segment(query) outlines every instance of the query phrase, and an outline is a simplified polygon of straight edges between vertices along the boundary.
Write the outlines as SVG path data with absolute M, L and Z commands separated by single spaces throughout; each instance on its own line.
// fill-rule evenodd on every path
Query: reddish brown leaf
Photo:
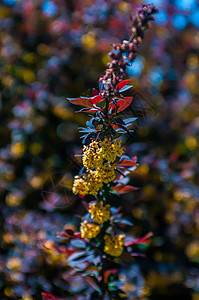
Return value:
M 67 249 L 64 250 L 64 254 L 65 253 L 69 256 L 73 254 L 74 252 L 75 254 L 75 250 L 65 248 Z
M 76 252 L 76 251 L 72 249 L 66 248 L 63 246 L 57 247 L 59 246 L 54 246 L 54 250 L 55 249 L 58 251 L 56 252 L 63 253 L 64 253 L 68 255 L 69 256 Z
M 83 276 L 84 281 L 92 288 L 97 291 L 98 291 L 99 294 L 101 291 L 101 290 L 98 284 L 97 283 L 96 279 L 93 278 L 89 276 L 85 276 L 84 278 Z
M 55 296 L 51 295 L 53 294 L 47 293 L 42 293 L 43 300 L 60 300 L 62 299 Z
M 99 95 L 99 93 L 94 87 L 92 91 L 93 96 Z
M 118 127 L 118 126 L 112 123 L 111 125 L 113 129 L 117 129 Z
M 91 102 L 90 98 L 82 97 L 78 98 L 66 98 L 70 101 L 69 102 L 75 105 L 79 105 L 87 107 L 93 107 L 92 100 Z
M 109 108 L 108 109 L 109 113 L 112 113 L 113 111 L 116 107 L 116 105 L 112 102 L 109 103 Z M 114 110 L 114 112 L 115 112 L 115 111 Z
M 95 96 L 90 98 L 90 101 L 93 103 L 91 104 L 96 104 L 102 100 L 102 96 L 101 95 L 97 95 Z
M 76 238 L 81 238 L 81 233 L 79 232 L 77 232 L 74 234 Z
M 136 160 L 137 162 L 137 157 L 132 157 L 132 160 L 127 159 L 123 159 L 116 164 L 116 166 L 126 167 L 137 166 Z
M 73 230 L 69 229 L 65 229 L 65 231 L 66 232 L 62 233 L 57 232 L 57 235 L 60 237 L 66 237 L 70 239 L 73 238 L 81 238 L 81 233 L 79 232 L 73 232 Z
M 121 89 L 131 81 L 132 80 L 124 80 L 120 82 L 119 82 L 116 87 L 115 90 L 117 91 Z
M 74 231 L 71 229 L 65 229 L 65 233 L 66 233 L 71 236 L 75 235 L 74 234 Z
M 150 242 L 149 238 L 154 234 L 151 232 L 150 232 L 143 237 L 142 238 L 128 239 L 127 240 L 124 244 L 126 246 L 130 246 L 134 244 L 143 244 L 148 243 Z
M 95 105 L 102 100 L 102 96 L 100 95 L 96 95 L 90 98 L 83 97 L 77 98 L 66 98 L 70 101 L 69 102 L 75 105 L 80 105 L 85 107 L 89 107 L 93 110 L 87 110 L 87 112 L 96 112 L 98 109 L 93 105 Z M 82 111 L 86 111 L 84 108 Z
M 137 188 L 129 185 L 121 184 L 113 187 L 111 187 L 111 191 L 112 190 L 118 193 L 119 194 L 124 194 L 130 192 L 128 191 L 133 191 L 137 190 Z
M 115 274 L 119 271 L 116 269 L 112 269 L 110 270 L 106 270 L 104 273 L 104 282 L 107 283 L 108 276 L 111 274 Z
M 118 113 L 122 111 L 128 107 L 131 103 L 133 99 L 133 97 L 125 97 L 125 98 L 117 100 L 117 107 L 118 107 L 117 111 Z

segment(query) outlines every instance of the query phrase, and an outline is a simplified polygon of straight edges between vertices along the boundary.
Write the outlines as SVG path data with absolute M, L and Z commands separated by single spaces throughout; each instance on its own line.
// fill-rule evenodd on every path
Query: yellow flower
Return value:
M 90 223 L 85 220 L 85 221 L 81 223 L 80 232 L 81 230 L 81 236 L 82 238 L 91 239 L 96 237 L 99 233 L 101 228 L 100 225 L 94 223 Z
M 112 166 L 108 163 L 104 163 L 101 167 L 96 169 L 96 174 L 100 176 L 102 182 L 106 183 L 106 184 L 110 182 L 115 179 L 116 175 L 115 174 L 115 170 L 114 172 L 115 167 L 113 164 Z
M 89 190 L 86 183 L 84 179 L 79 176 L 75 176 L 75 179 L 73 185 L 73 189 L 72 189 L 74 194 L 77 194 L 84 195 L 88 194 Z
M 101 142 L 102 154 L 103 158 L 107 160 L 108 162 L 112 162 L 115 161 L 116 157 L 115 152 L 113 150 L 111 142 L 108 138 L 106 138 L 102 141 Z
M 108 138 L 106 138 L 102 141 L 101 141 L 102 157 L 108 161 L 109 162 L 113 162 L 115 161 L 117 156 L 121 156 L 123 153 L 123 149 L 121 147 L 121 140 L 118 140 L 112 143 L 111 142 Z
M 124 152 L 121 146 L 121 140 L 116 140 L 112 145 L 112 147 L 117 157 L 118 156 L 122 156 L 123 152 Z
M 103 206 L 102 202 L 98 203 L 94 202 L 96 203 L 90 203 L 88 212 L 89 211 L 91 215 L 91 217 L 96 223 L 101 224 L 109 220 L 110 218 L 110 205 Z
M 102 180 L 98 173 L 95 171 L 89 170 L 89 172 L 88 173 L 83 175 L 83 177 L 77 176 L 75 176 L 74 184 L 73 185 L 73 189 L 72 189 L 74 194 L 87 195 L 87 194 L 96 195 L 103 184 Z
M 108 236 L 110 235 L 105 235 L 104 240 L 105 240 L 105 244 L 104 251 L 108 254 L 112 256 L 118 257 L 122 254 L 123 248 L 124 239 L 125 235 L 121 234 L 119 235 L 115 235 L 114 237 Z
M 122 155 L 123 151 L 121 147 L 121 142 L 122 141 L 118 140 L 112 143 L 107 137 L 101 142 L 92 141 L 88 146 L 84 146 L 83 151 L 83 165 L 87 170 L 87 174 L 84 174 L 82 177 L 76 176 L 73 186 L 73 192 L 76 194 L 87 195 L 85 194 L 97 195 L 104 183 L 106 184 L 114 180 L 116 176 L 115 173 L 115 165 L 110 165 L 115 161 L 117 157 Z
M 89 171 L 89 172 L 86 177 L 85 175 L 85 180 L 86 180 L 89 192 L 89 194 L 94 195 L 96 195 L 102 186 L 103 184 L 101 177 L 96 171 Z
M 99 148 L 99 143 L 96 141 L 91 141 L 93 142 L 89 145 L 94 148 Z
M 102 154 L 102 150 L 103 149 L 99 148 L 99 143 L 94 141 L 88 146 L 84 146 L 83 151 L 83 165 L 88 169 L 94 169 L 101 166 L 103 162 L 103 158 L 101 152 Z

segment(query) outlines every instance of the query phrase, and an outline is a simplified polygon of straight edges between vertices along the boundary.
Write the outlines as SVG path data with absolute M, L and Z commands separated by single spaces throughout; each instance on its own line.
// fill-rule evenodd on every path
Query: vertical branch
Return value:
M 95 201 L 89 203 L 88 208 L 88 212 L 82 222 L 80 227 L 81 237 L 87 244 L 89 251 L 93 250 L 93 255 L 97 258 L 98 264 L 97 263 L 98 274 L 95 278 L 95 284 L 92 285 L 98 294 L 99 298 L 103 300 L 108 293 L 112 294 L 114 299 L 121 299 L 120 295 L 121 291 L 120 287 L 114 285 L 114 279 L 109 290 L 109 283 L 104 283 L 104 275 L 106 259 L 115 262 L 128 247 L 128 253 L 134 250 L 130 247 L 134 242 L 129 244 L 125 244 L 125 234 L 118 230 L 117 225 L 118 220 L 122 223 L 127 224 L 131 224 L 127 219 L 122 219 L 113 201 L 111 207 L 112 195 L 113 190 L 118 194 L 125 192 L 124 185 L 120 177 L 125 176 L 125 171 L 136 165 L 136 160 L 123 157 L 124 150 L 122 149 L 121 140 L 116 139 L 116 134 L 115 127 L 121 129 L 123 133 L 130 133 L 128 127 L 134 117 L 123 120 L 118 114 L 130 105 L 133 97 L 124 97 L 122 94 L 122 88 L 127 89 L 130 87 L 126 84 L 131 80 L 123 80 L 126 75 L 126 67 L 133 62 L 144 37 L 145 30 L 147 29 L 150 21 L 154 20 L 153 14 L 158 12 L 157 8 L 152 4 L 142 5 L 138 10 L 136 16 L 132 18 L 132 25 L 131 34 L 128 41 L 124 40 L 121 44 L 113 45 L 113 51 L 109 53 L 111 60 L 108 64 L 104 75 L 99 80 L 100 92 L 91 98 L 86 98 L 68 99 L 71 103 L 87 107 L 87 112 L 94 114 L 90 122 L 87 122 L 88 128 L 81 129 L 92 141 L 87 145 L 83 147 L 83 163 L 85 172 L 75 177 L 73 188 L 73 192 L 82 196 L 90 195 L 94 196 Z M 116 173 L 118 160 L 122 166 L 123 159 L 127 160 L 124 173 L 118 169 L 119 177 Z M 134 190 L 134 187 L 128 186 L 126 189 L 128 191 Z M 144 238 L 144 243 L 149 241 Z M 93 264 L 88 259 L 88 263 Z

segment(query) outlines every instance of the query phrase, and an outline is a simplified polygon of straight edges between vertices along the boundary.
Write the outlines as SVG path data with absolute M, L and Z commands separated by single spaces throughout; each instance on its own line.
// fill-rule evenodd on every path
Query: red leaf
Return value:
M 96 104 L 102 100 L 102 96 L 101 95 L 97 95 L 95 96 L 90 98 L 90 101 L 93 103 L 91 104 Z
M 100 95 L 96 95 L 93 97 L 89 98 L 85 97 L 75 98 L 66 98 L 70 101 L 69 102 L 75 105 L 80 105 L 85 107 L 89 107 L 93 109 L 92 110 L 91 112 L 94 112 L 98 110 L 98 109 L 93 106 L 95 105 L 102 100 L 102 96 Z
M 42 293 L 43 300 L 58 300 L 61 298 L 56 297 L 49 293 Z
M 73 236 L 74 235 L 74 231 L 71 229 L 65 229 L 65 232 L 69 235 Z
M 107 283 L 108 276 L 111 274 L 115 274 L 119 271 L 116 269 L 112 269 L 110 270 L 106 270 L 104 273 L 104 282 Z
M 143 237 L 142 238 L 128 239 L 127 240 L 124 244 L 125 246 L 129 246 L 135 244 L 143 244 L 151 242 L 149 241 L 151 240 L 147 240 L 154 234 L 151 232 L 150 232 Z
M 133 159 L 131 160 L 125 158 L 120 161 L 115 165 L 117 166 L 126 167 L 137 166 L 136 160 L 137 162 L 137 158 L 136 156 L 131 158 Z
M 124 80 L 120 82 L 119 82 L 116 87 L 115 90 L 117 91 L 121 89 L 131 81 L 132 80 Z
M 68 248 L 64 249 L 64 253 L 65 253 L 69 256 L 76 252 L 76 251 L 72 249 L 66 249 Z
M 133 99 L 133 97 L 125 97 L 125 98 L 117 100 L 117 107 L 120 107 L 117 109 L 117 113 L 118 113 L 122 111 L 128 107 L 131 103 Z
M 55 250 L 56 248 L 57 252 L 62 253 L 64 253 L 68 255 L 69 256 L 76 252 L 76 251 L 72 249 L 66 248 L 63 246 L 58 247 L 58 246 L 55 245 L 54 248 Z
M 87 107 L 93 107 L 92 100 L 91 102 L 90 98 L 82 97 L 78 98 L 66 98 L 70 101 L 69 102 L 75 105 L 79 105 Z
M 113 108 L 116 108 L 116 105 L 112 102 L 109 103 L 109 108 L 108 109 L 109 113 L 113 113 L 111 112 L 115 109 Z
M 81 233 L 79 232 L 75 232 L 74 236 L 77 238 L 81 238 Z
M 99 93 L 94 87 L 92 91 L 93 96 L 99 95 Z
M 73 230 L 69 229 L 65 229 L 65 231 L 66 232 L 62 233 L 57 232 L 57 235 L 60 237 L 66 237 L 70 239 L 71 238 L 81 238 L 81 233 L 79 232 L 73 232 Z
M 112 123 L 111 125 L 113 129 L 115 129 L 120 128 L 118 126 Z
M 129 185 L 121 184 L 113 187 L 111 187 L 111 190 L 115 191 L 119 194 L 124 194 L 130 192 L 128 191 L 132 191 L 137 190 L 137 188 Z

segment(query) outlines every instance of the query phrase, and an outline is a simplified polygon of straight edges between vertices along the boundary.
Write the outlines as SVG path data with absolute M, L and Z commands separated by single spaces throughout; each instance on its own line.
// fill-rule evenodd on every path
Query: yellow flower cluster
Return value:
M 124 151 L 121 146 L 121 140 L 116 140 L 112 145 L 113 151 L 115 152 L 116 156 L 122 156 L 122 155 Z
M 84 196 L 84 195 L 88 194 L 89 190 L 87 185 L 84 179 L 79 176 L 75 176 L 75 178 L 72 191 L 73 191 L 74 194 L 79 194 Z
M 100 175 L 97 171 L 92 171 L 90 169 L 87 175 L 85 175 L 85 179 L 88 185 L 89 193 L 89 194 L 94 195 L 96 195 L 101 187 L 102 187 L 103 184 L 102 179 Z
M 105 244 L 104 251 L 108 254 L 112 256 L 118 257 L 122 254 L 124 241 L 123 242 L 125 235 L 121 234 L 119 235 L 115 235 L 114 237 L 108 236 L 110 235 L 105 235 L 104 240 L 105 240 Z
M 110 205 L 105 205 L 104 207 L 102 202 L 98 203 L 94 202 L 96 203 L 90 203 L 89 206 L 89 210 L 88 210 L 91 215 L 91 217 L 96 223 L 101 224 L 102 224 L 110 219 Z
M 81 230 L 81 236 L 82 238 L 91 239 L 96 237 L 99 233 L 101 228 L 100 225 L 93 223 L 89 223 L 89 222 L 85 220 L 85 221 L 81 223 L 80 232 Z
M 72 189 L 74 194 L 87 195 L 87 194 L 96 195 L 103 184 L 101 177 L 96 171 L 93 171 L 89 170 L 89 172 L 81 177 L 79 176 L 75 176 L 75 179 L 73 185 L 73 189 Z
M 88 169 L 96 169 L 102 166 L 103 164 L 103 159 L 104 159 L 110 163 L 113 163 L 116 159 L 117 156 L 121 156 L 123 154 L 123 150 L 121 146 L 121 140 L 117 140 L 112 143 L 111 142 L 108 138 L 105 138 L 104 140 L 99 143 L 95 141 L 94 141 L 87 146 L 84 146 L 83 151 L 83 165 Z
M 107 184 L 108 183 L 115 179 L 116 175 L 115 174 L 115 166 L 113 165 L 108 164 L 110 163 L 104 163 L 101 167 L 96 170 L 96 172 L 100 177 L 102 181 L 103 182 Z
M 108 183 L 115 179 L 116 175 L 115 174 L 115 165 L 113 164 L 117 156 L 122 156 L 123 150 L 121 147 L 121 140 L 118 140 L 112 143 L 108 138 L 105 138 L 104 141 L 99 142 L 93 141 L 88 146 L 84 146 L 83 151 L 83 166 L 87 169 L 87 173 L 80 177 L 76 175 L 73 187 L 73 194 L 87 195 L 85 194 L 97 195 L 100 189 L 103 185 L 103 183 L 107 184 Z
M 111 142 L 108 138 L 106 138 L 100 143 L 101 145 L 102 153 L 102 157 L 108 161 L 109 162 L 113 162 L 115 161 L 117 156 L 121 156 L 123 154 L 123 150 L 121 146 L 121 140 L 117 140 L 112 143 Z
M 99 167 L 103 164 L 102 150 L 103 149 L 99 148 L 99 143 L 94 141 L 88 146 L 84 146 L 83 149 L 83 165 L 88 169 L 95 169 Z

